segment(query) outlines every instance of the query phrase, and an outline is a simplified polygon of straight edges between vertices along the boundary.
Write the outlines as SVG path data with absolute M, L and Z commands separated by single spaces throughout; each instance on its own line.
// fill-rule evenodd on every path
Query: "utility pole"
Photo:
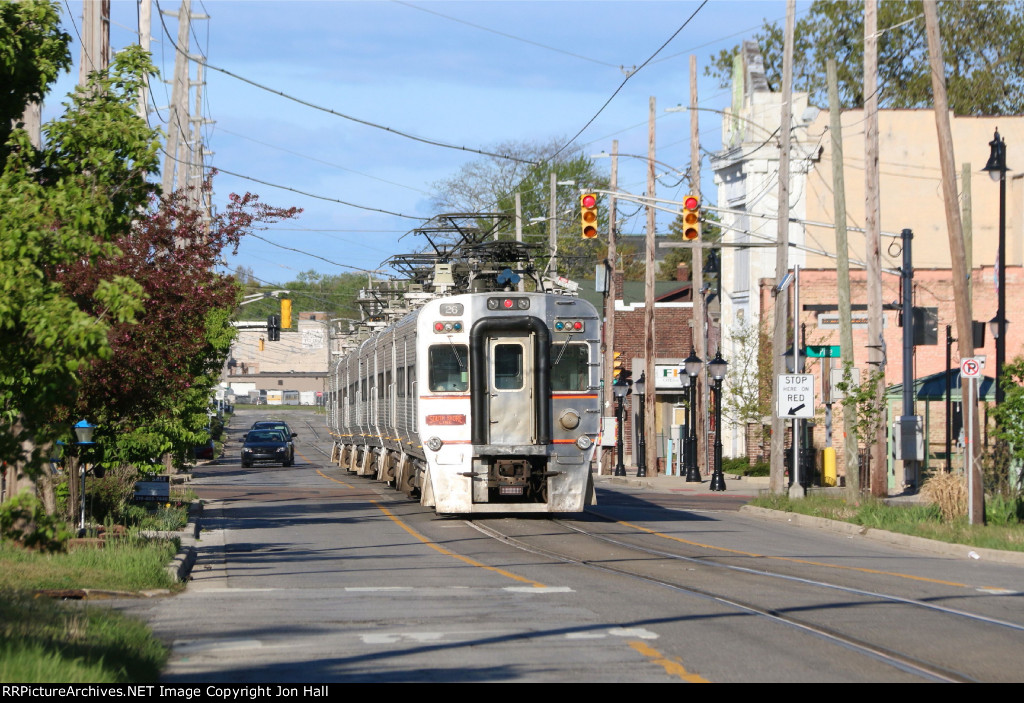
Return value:
M 553 170 L 550 174 L 549 186 L 550 190 L 549 197 L 549 225 L 548 229 L 549 245 L 549 252 L 550 256 L 548 266 L 549 275 L 556 278 L 558 274 L 557 251 L 557 174 Z
M 852 383 L 852 370 L 855 360 L 853 343 L 851 297 L 849 274 L 849 258 L 841 113 L 839 100 L 836 61 L 830 58 L 827 62 L 827 73 L 832 153 L 832 167 L 836 238 L 841 362 L 844 372 L 844 382 L 848 385 Z M 858 437 L 855 414 L 851 411 L 843 410 L 844 461 L 847 493 L 855 500 L 859 494 Z
M 202 183 L 204 176 L 205 157 L 201 129 L 204 122 L 202 115 L 203 64 L 197 64 L 197 79 L 194 85 L 196 89 L 194 115 L 191 119 L 191 143 L 189 151 L 190 156 L 189 163 L 187 185 L 189 189 L 189 198 L 193 205 L 205 211 L 203 200 Z
M 152 0 L 139 0 L 139 18 L 138 23 L 140 47 L 149 54 L 151 49 Z M 149 78 L 147 74 L 145 78 L 146 83 L 140 88 L 139 95 L 138 113 L 140 117 L 148 123 L 148 107 L 149 93 L 148 82 Z
M 778 240 L 776 263 L 776 298 L 774 306 L 773 335 L 772 430 L 770 450 L 770 492 L 781 495 L 784 488 L 784 446 L 785 420 L 778 413 L 779 377 L 785 373 L 785 357 L 779 352 L 786 349 L 787 328 L 788 290 L 779 286 L 788 271 L 789 227 L 789 182 L 790 142 L 792 115 L 792 70 L 794 43 L 795 0 L 787 0 L 786 23 L 784 46 L 781 116 L 779 136 L 780 146 L 778 204 Z M 798 442 L 794 433 L 793 442 Z
M 867 273 L 868 339 L 868 363 L 878 372 L 874 382 L 875 409 L 884 413 L 886 355 L 884 347 L 882 294 L 879 184 L 877 66 L 877 0 L 865 0 L 864 70 L 865 120 L 865 218 Z M 876 425 L 870 453 L 870 487 L 872 495 L 882 497 L 888 495 L 887 476 L 887 425 L 884 416 Z
M 650 204 L 647 205 L 645 293 L 645 372 L 648 389 L 644 396 L 644 426 L 642 430 L 651 458 L 645 463 L 653 468 L 651 475 L 657 475 L 656 408 L 655 339 L 655 298 L 654 294 L 655 268 L 655 209 L 654 205 L 655 191 L 655 134 L 656 100 L 652 95 L 649 100 L 648 156 L 647 195 Z
M 110 50 L 109 37 L 110 0 L 84 0 L 82 25 L 79 85 L 87 84 L 89 72 L 106 70 L 109 63 Z
M 951 258 L 959 353 L 961 360 L 974 357 L 971 305 L 968 292 L 971 272 L 967 269 L 962 224 L 957 206 L 953 148 L 945 86 L 943 57 L 939 30 L 936 0 L 924 0 L 923 5 L 931 70 L 942 177 L 943 196 Z M 976 446 L 973 439 L 965 444 L 965 463 L 969 485 L 976 490 L 969 490 L 969 523 L 984 524 L 984 499 L 980 467 L 976 459 Z M 965 427 L 967 436 L 975 438 L 979 436 L 977 414 L 974 410 L 977 406 L 973 395 L 974 383 L 965 383 L 962 400 L 966 418 L 971 418 L 969 427 Z
M 691 265 L 691 295 L 693 306 L 693 315 L 691 336 L 697 356 L 706 362 L 710 360 L 706 344 L 707 336 L 705 332 L 705 300 L 703 292 L 703 244 L 701 240 L 692 250 Z M 704 202 L 701 198 L 701 176 L 700 172 L 701 160 L 699 134 L 697 79 L 697 64 L 695 55 L 690 55 L 689 67 L 690 87 L 690 180 L 691 192 L 698 196 L 698 202 Z M 697 467 L 706 466 L 710 475 L 711 468 L 708 456 L 707 434 L 708 386 L 706 373 L 697 374 L 695 394 L 696 401 L 695 430 L 697 441 Z M 721 431 L 716 426 L 716 432 Z
M 615 341 L 615 314 L 617 259 L 616 205 L 618 200 L 614 194 L 617 188 L 618 140 L 612 140 L 610 188 L 613 194 L 609 199 L 609 229 L 608 250 L 606 263 L 605 324 L 603 371 L 604 386 L 603 391 L 603 409 L 602 418 L 609 417 L 615 410 L 615 402 L 613 389 Z M 615 446 L 605 452 L 609 467 L 614 463 L 612 459 L 615 452 Z M 617 427 L 617 431 L 622 432 L 621 428 Z
M 184 151 L 180 144 L 187 139 L 186 126 L 188 122 L 187 108 L 189 84 L 189 73 L 187 56 L 189 48 L 189 28 L 191 12 L 191 0 L 182 0 L 178 13 L 178 28 L 171 104 L 169 108 L 167 148 L 162 176 L 162 187 L 164 195 L 169 195 L 176 187 L 180 187 L 184 178 L 183 172 L 176 180 L 175 173 L 185 171 L 185 160 L 180 158 L 180 154 Z

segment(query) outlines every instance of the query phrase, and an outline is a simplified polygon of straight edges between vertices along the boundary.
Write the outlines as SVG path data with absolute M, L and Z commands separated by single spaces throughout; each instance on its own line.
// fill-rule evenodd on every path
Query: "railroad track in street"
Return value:
M 782 559 L 715 548 L 591 514 L 581 521 L 559 519 L 542 522 L 544 529 L 536 529 L 539 521 L 515 520 L 469 520 L 475 529 L 508 545 L 536 555 L 643 582 L 682 596 L 709 600 L 723 607 L 798 631 L 924 681 L 963 682 L 1016 679 L 1017 672 L 1010 663 L 1019 653 L 1024 624 L 937 603 L 952 596 L 947 592 L 968 589 L 970 585 L 870 569 L 853 569 L 805 559 Z M 986 644 L 973 653 L 950 645 L 947 638 L 912 635 L 906 628 L 899 632 L 901 622 L 914 622 L 917 632 L 953 632 L 964 641 Z M 905 581 L 944 593 L 919 597 L 898 593 L 900 584 Z M 870 588 L 855 584 L 873 580 L 886 588 Z M 731 561 L 750 561 L 756 566 L 741 566 Z M 1007 654 L 992 661 L 993 653 L 1008 650 Z

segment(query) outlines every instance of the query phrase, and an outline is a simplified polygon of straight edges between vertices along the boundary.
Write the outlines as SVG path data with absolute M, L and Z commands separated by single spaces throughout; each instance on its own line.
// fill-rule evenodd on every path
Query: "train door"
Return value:
M 535 385 L 533 381 L 535 374 L 534 344 L 533 334 L 528 332 L 510 332 L 500 336 L 488 337 L 486 366 L 488 374 L 489 443 L 497 445 L 517 445 L 532 444 L 536 442 Z

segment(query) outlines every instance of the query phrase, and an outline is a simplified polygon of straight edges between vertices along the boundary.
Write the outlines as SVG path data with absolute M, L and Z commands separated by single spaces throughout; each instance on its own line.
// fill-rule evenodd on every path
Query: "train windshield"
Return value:
M 554 343 L 551 348 L 551 387 L 553 391 L 584 391 L 589 389 L 589 356 L 587 344 L 574 344 Z
M 432 345 L 429 350 L 429 389 L 434 392 L 445 391 L 454 391 L 465 392 L 468 388 L 468 347 L 464 345 Z

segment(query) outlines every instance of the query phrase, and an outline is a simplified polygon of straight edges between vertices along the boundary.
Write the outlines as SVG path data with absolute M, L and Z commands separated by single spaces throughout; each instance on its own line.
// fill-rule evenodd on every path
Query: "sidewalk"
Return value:
M 636 478 L 636 469 L 627 469 L 628 476 L 624 477 L 594 474 L 595 484 L 607 483 L 660 492 L 682 493 L 710 493 L 710 476 L 703 476 L 701 482 L 687 482 L 685 476 L 663 475 Z M 743 477 L 725 474 L 726 493 L 740 495 L 752 498 L 768 490 L 769 481 L 768 477 Z
M 951 558 L 978 560 L 1024 566 L 1024 552 L 1004 551 L 938 541 L 912 536 L 835 520 L 744 505 L 739 509 L 742 513 L 762 519 L 785 522 L 798 527 L 814 528 L 851 536 L 857 536 L 903 548 L 915 549 Z M 710 478 L 705 476 L 701 483 L 687 483 L 684 476 L 636 477 L 634 468 L 632 474 L 625 477 L 594 474 L 595 484 L 618 485 L 665 493 L 710 494 Z M 768 490 L 769 477 L 742 477 L 725 474 L 726 493 L 753 498 Z M 884 499 L 888 504 L 904 504 L 924 501 L 919 494 L 892 495 Z M 840 493 L 846 489 L 813 487 L 810 492 Z

